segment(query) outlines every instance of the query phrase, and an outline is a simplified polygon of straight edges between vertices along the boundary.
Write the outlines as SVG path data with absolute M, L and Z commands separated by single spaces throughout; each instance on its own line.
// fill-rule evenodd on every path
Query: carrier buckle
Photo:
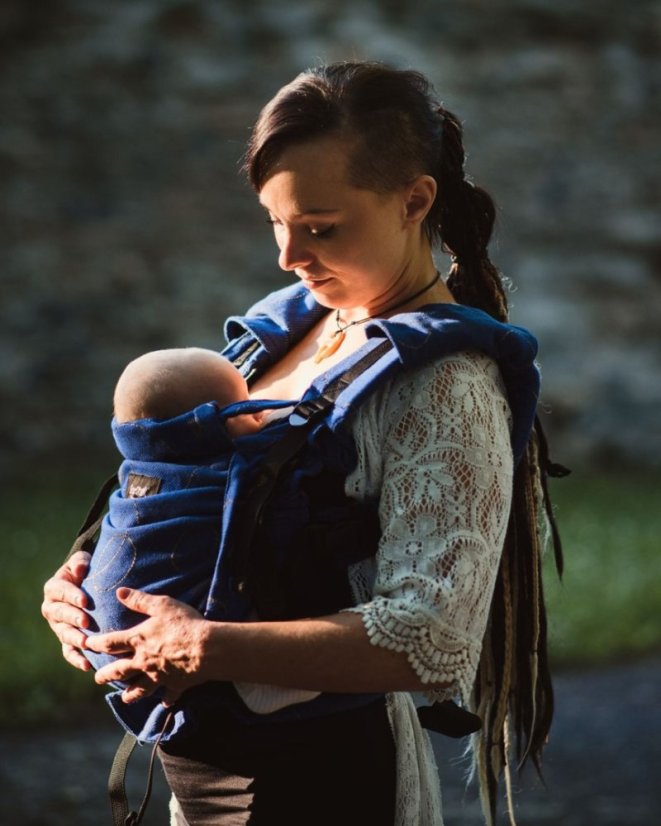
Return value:
M 322 396 L 300 402 L 291 413 L 288 420 L 290 425 L 297 427 L 303 426 L 324 414 L 332 404 L 332 401 Z

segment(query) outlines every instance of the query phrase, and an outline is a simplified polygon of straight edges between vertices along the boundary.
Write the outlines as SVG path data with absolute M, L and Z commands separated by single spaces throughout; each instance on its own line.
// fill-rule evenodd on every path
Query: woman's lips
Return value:
M 320 286 L 326 283 L 331 280 L 330 277 L 309 277 L 305 275 L 300 274 L 299 277 L 301 281 L 306 287 L 311 288 L 315 288 Z

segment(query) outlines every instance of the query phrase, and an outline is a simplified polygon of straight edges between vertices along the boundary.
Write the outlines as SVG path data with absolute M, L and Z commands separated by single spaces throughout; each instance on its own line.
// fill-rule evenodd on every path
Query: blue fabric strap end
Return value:
M 163 706 L 159 699 L 152 697 L 147 697 L 134 703 L 126 704 L 121 699 L 121 690 L 115 690 L 104 697 L 113 714 L 123 728 L 137 738 L 141 744 L 155 743 L 161 734 L 170 709 Z M 174 712 L 171 724 L 167 732 L 162 735 L 161 742 L 166 742 L 175 736 L 187 723 L 186 717 L 183 710 L 179 709 Z

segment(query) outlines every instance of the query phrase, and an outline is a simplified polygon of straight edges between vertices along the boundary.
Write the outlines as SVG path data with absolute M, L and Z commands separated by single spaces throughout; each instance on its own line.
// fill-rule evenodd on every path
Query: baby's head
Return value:
M 214 351 L 193 347 L 152 351 L 141 356 L 129 364 L 122 373 L 115 389 L 114 400 L 114 415 L 119 424 L 145 418 L 158 419 L 168 419 L 186 412 L 203 403 L 215 401 L 222 407 L 249 399 L 246 381 L 229 361 Z M 237 436 L 260 429 L 261 414 L 244 414 L 227 419 L 226 426 L 231 436 Z

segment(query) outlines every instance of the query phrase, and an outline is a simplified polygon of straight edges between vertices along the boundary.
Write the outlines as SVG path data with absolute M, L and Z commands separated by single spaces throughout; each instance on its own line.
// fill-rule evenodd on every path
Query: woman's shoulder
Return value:
M 384 466 L 394 463 L 400 468 L 424 464 L 439 445 L 451 445 L 457 454 L 469 449 L 477 440 L 480 444 L 490 442 L 505 456 L 509 450 L 512 419 L 504 385 L 497 362 L 489 356 L 478 351 L 462 351 L 441 357 L 398 375 L 388 380 L 360 406 L 353 421 L 352 436 L 357 452 L 357 467 L 347 481 L 348 491 L 357 498 L 378 495 L 383 481 Z
M 432 418 L 439 418 L 446 412 L 458 406 L 479 406 L 490 401 L 507 406 L 507 397 L 504 383 L 498 364 L 494 358 L 478 351 L 468 350 L 445 355 L 387 379 L 358 409 L 355 421 L 355 433 L 366 428 L 384 433 L 412 411 L 421 411 Z
M 447 354 L 392 377 L 380 390 L 382 396 L 381 405 L 387 400 L 391 404 L 396 404 L 398 400 L 404 400 L 410 394 L 425 392 L 434 400 L 440 401 L 449 394 L 459 395 L 470 386 L 474 388 L 481 386 L 485 389 L 491 387 L 504 393 L 503 379 L 497 362 L 493 357 L 475 350 L 468 350 Z

